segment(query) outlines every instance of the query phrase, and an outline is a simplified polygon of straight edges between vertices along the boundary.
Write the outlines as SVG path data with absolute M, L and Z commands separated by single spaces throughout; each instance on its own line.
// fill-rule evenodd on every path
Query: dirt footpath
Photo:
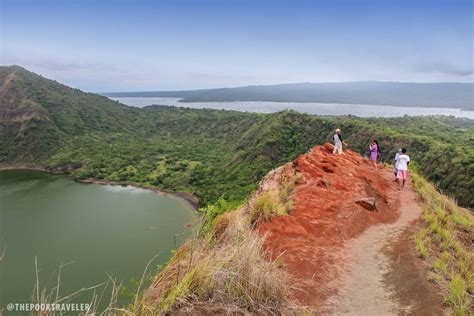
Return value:
M 290 166 L 302 179 L 295 187 L 295 207 L 290 215 L 278 217 L 270 221 L 259 224 L 258 231 L 267 236 L 265 246 L 273 260 L 278 259 L 291 278 L 293 298 L 299 304 L 309 306 L 318 314 L 384 315 L 399 314 L 410 314 L 433 315 L 443 314 L 442 298 L 438 295 L 435 286 L 427 281 L 427 271 L 415 252 L 412 237 L 422 212 L 417 196 L 409 183 L 403 191 L 398 191 L 392 172 L 388 168 L 374 170 L 371 164 L 356 153 L 347 150 L 343 155 L 333 155 L 329 145 L 315 147 L 309 153 L 299 156 Z
M 359 315 L 403 315 L 407 314 L 426 315 L 441 315 L 446 313 L 441 304 L 442 300 L 434 286 L 428 282 L 425 269 L 414 251 L 412 238 L 418 219 L 422 212 L 416 194 L 409 184 L 403 191 L 394 193 L 399 195 L 401 201 L 400 208 L 400 218 L 393 224 L 379 224 L 371 227 L 357 238 L 350 241 L 340 250 L 340 255 L 344 262 L 339 271 L 339 277 L 333 281 L 332 286 L 337 289 L 337 293 L 329 298 L 320 308 L 319 312 L 334 315 L 344 314 Z

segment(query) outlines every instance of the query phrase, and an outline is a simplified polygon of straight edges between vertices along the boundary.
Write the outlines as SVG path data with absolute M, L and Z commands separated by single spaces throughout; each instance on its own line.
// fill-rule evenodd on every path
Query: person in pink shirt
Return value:
M 379 146 L 377 140 L 373 140 L 371 144 L 369 145 L 370 153 L 370 159 L 373 163 L 374 167 L 377 171 L 378 168 L 377 165 L 377 161 L 379 150 Z

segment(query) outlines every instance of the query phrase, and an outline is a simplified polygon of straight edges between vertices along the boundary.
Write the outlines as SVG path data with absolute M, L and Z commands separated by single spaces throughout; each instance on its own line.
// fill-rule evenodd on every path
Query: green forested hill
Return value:
M 42 77 L 17 66 L 0 67 L 0 162 L 45 160 L 68 138 L 83 135 L 93 131 L 100 132 L 124 132 L 133 128 L 134 109 L 95 94 L 85 93 L 77 89 L 73 89 L 51 80 Z
M 157 106 L 140 109 L 125 106 L 101 96 L 81 92 L 14 66 L 0 68 L 0 163 L 4 165 L 27 164 L 55 168 L 68 166 L 73 169 L 72 177 L 79 179 L 91 177 L 110 180 L 130 181 L 169 190 L 194 192 L 200 199 L 202 204 L 214 203 L 220 198 L 230 201 L 241 201 L 255 188 L 259 179 L 271 169 L 292 159 L 317 144 L 331 140 L 333 131 L 337 127 L 342 128 L 351 149 L 364 153 L 371 139 L 376 137 L 381 145 L 383 159 L 390 160 L 398 147 L 406 147 L 422 173 L 441 189 L 457 198 L 462 205 L 472 207 L 474 203 L 472 192 L 474 188 L 474 121 L 443 117 L 414 118 L 364 119 L 352 117 L 319 117 L 288 111 L 270 114 L 262 114 L 217 110 L 202 110 Z

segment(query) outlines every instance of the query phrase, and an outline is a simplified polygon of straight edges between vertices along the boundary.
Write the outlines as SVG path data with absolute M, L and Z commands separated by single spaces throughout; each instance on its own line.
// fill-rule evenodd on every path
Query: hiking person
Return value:
M 393 171 L 395 178 L 394 182 L 395 180 L 396 182 L 398 181 L 397 174 L 397 161 L 400 154 L 402 154 L 402 149 L 398 149 L 398 150 L 393 160 L 393 167 L 394 165 Z
M 377 165 L 377 161 L 379 150 L 379 146 L 377 140 L 374 139 L 370 145 L 369 144 L 370 154 L 370 159 L 373 163 L 374 167 L 377 171 L 378 168 Z
M 410 161 L 410 157 L 406 154 L 406 149 L 402 147 L 402 153 L 398 155 L 398 159 L 396 161 L 397 176 L 398 182 L 398 189 L 401 190 L 405 185 L 406 180 L 408 176 L 408 165 Z
M 334 138 L 334 146 L 333 153 L 334 155 L 337 151 L 338 154 L 342 154 L 343 152 L 343 144 L 347 146 L 347 143 L 342 140 L 341 131 L 338 127 L 335 131 Z

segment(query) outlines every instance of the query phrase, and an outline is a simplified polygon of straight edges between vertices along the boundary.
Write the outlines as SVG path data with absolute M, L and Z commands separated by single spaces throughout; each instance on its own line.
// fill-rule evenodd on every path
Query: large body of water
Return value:
M 77 183 L 62 175 L 54 175 L 38 171 L 24 170 L 0 171 L 0 257 L 6 243 L 7 248 L 4 259 L 0 263 L 0 310 L 8 303 L 29 302 L 35 283 L 35 255 L 40 269 L 40 286 L 51 290 L 56 284 L 57 273 L 61 263 L 73 262 L 62 269 L 61 296 L 84 287 L 89 287 L 107 280 L 109 275 L 126 284 L 133 278 L 140 279 L 146 264 L 154 255 L 159 254 L 151 269 L 156 271 L 156 265 L 164 263 L 169 259 L 171 250 L 175 248 L 173 235 L 184 233 L 176 239 L 181 243 L 191 232 L 185 226 L 196 221 L 195 212 L 183 199 L 168 195 L 163 195 L 146 190 L 129 187 Z M 73 301 L 75 303 L 88 303 L 89 294 L 81 296 L 81 302 Z
M 444 115 L 474 119 L 474 111 L 463 111 L 459 109 L 449 108 L 402 107 L 378 105 L 348 104 L 310 103 L 272 102 L 254 101 L 218 102 L 178 102 L 180 98 L 150 97 L 121 97 L 119 98 L 110 98 L 130 106 L 141 107 L 149 105 L 169 105 L 182 107 L 197 108 L 222 109 L 252 112 L 269 113 L 281 111 L 287 109 L 295 110 L 299 112 L 320 115 L 352 115 L 362 117 L 398 117 L 406 115 L 413 116 Z

